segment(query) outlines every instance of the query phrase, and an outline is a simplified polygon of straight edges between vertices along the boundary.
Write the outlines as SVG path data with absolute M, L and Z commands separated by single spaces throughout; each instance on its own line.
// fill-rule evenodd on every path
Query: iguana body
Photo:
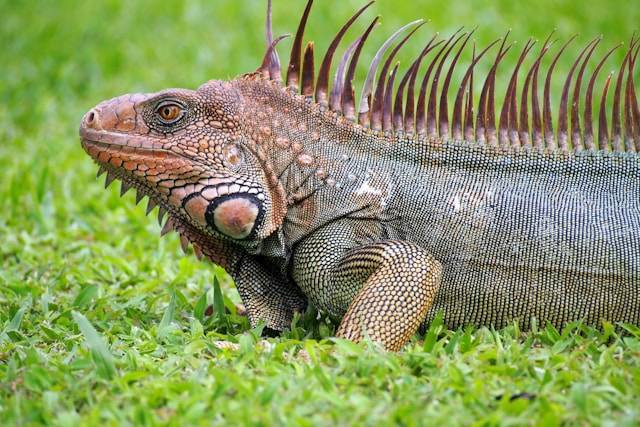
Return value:
M 390 349 L 399 349 L 417 329 L 440 309 L 449 327 L 468 324 L 501 326 L 516 319 L 526 328 L 533 317 L 559 325 L 575 320 L 640 323 L 640 158 L 635 151 L 640 142 L 640 116 L 633 86 L 633 65 L 639 49 L 633 41 L 620 71 L 629 70 L 626 85 L 619 79 L 615 89 L 611 138 L 601 118 L 599 150 L 594 150 L 589 114 L 581 130 L 577 112 L 572 115 L 572 150 L 568 146 L 567 89 L 562 95 L 557 134 L 553 132 L 548 101 L 540 114 L 537 96 L 538 58 L 527 75 L 524 93 L 532 86 L 530 122 L 526 96 L 517 111 L 515 83 L 509 87 L 497 132 L 493 116 L 493 86 L 497 64 L 508 49 L 503 44 L 482 91 L 476 119 L 471 109 L 474 100 L 460 96 L 472 79 L 472 66 L 460 85 L 450 121 L 447 91 L 451 73 L 440 76 L 445 59 L 462 37 L 451 38 L 438 49 L 431 42 L 422 54 L 433 54 L 420 90 L 403 101 L 404 88 L 412 95 L 420 63 L 416 60 L 400 83 L 396 102 L 392 103 L 395 72 L 387 79 L 394 50 L 385 62 L 375 91 L 366 88 L 357 119 L 351 81 L 356 62 L 373 23 L 341 59 L 331 94 L 327 84 L 331 57 L 344 31 L 340 32 L 314 79 L 311 44 L 307 48 L 300 73 L 302 34 L 312 2 L 309 2 L 295 40 L 285 86 L 279 82 L 280 70 L 272 42 L 259 71 L 228 82 L 210 81 L 196 91 L 170 90 L 148 95 L 127 95 L 98 105 L 85 116 L 80 131 L 85 149 L 108 173 L 108 182 L 120 178 L 125 192 L 131 185 L 170 215 L 163 231 L 178 230 L 184 243 L 227 269 L 233 277 L 253 324 L 262 321 L 275 331 L 288 327 L 294 312 L 303 310 L 308 302 L 342 320 L 338 334 L 358 341 L 364 332 Z M 579 57 L 588 59 L 598 42 L 591 42 Z M 590 105 L 595 73 L 588 86 L 586 103 Z M 572 95 L 574 103 L 581 98 L 579 90 Z M 611 139 L 614 152 L 604 150 Z M 584 65 L 575 74 L 582 80 Z M 438 92 L 438 77 L 445 88 Z M 546 43 L 538 59 L 549 49 Z

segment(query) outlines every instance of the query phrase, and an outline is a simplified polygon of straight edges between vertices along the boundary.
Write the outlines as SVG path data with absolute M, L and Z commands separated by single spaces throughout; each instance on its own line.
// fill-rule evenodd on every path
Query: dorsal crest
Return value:
M 640 152 L 640 111 L 634 85 L 635 64 L 640 51 L 640 38 L 632 38 L 616 77 L 600 74 L 601 70 L 619 45 L 598 54 L 601 37 L 591 40 L 577 55 L 568 73 L 564 76 L 559 105 L 555 111 L 551 105 L 551 87 L 556 65 L 576 36 L 561 44 L 552 42 L 552 33 L 537 49 L 535 41 L 530 40 L 524 45 L 508 78 L 505 93 L 500 96 L 496 90 L 496 80 L 501 62 L 514 45 L 508 41 L 508 34 L 476 52 L 475 43 L 469 43 L 473 31 L 464 32 L 462 28 L 442 41 L 435 35 L 401 76 L 397 76 L 400 68 L 394 61 L 395 56 L 424 23 L 420 20 L 409 23 L 391 35 L 374 56 L 362 88 L 357 109 L 353 78 L 360 53 L 378 19 L 374 19 L 362 34 L 349 43 L 336 68 L 334 79 L 330 78 L 331 65 L 344 35 L 374 2 L 368 2 L 341 27 L 324 56 L 317 73 L 314 64 L 314 43 L 308 42 L 303 53 L 304 34 L 314 0 L 308 0 L 294 38 L 283 85 L 315 102 L 319 107 L 338 113 L 348 120 L 372 131 L 438 141 L 466 139 L 502 151 L 528 149 L 564 153 L 592 150 L 623 152 Z M 271 25 L 272 4 L 269 0 L 267 16 L 267 51 L 258 72 L 266 79 L 282 82 L 282 72 L 275 46 L 284 36 L 273 39 Z M 474 68 L 481 61 L 490 58 L 497 45 L 497 50 L 488 73 L 483 80 L 474 75 Z M 473 53 L 461 79 L 455 83 L 453 77 L 456 66 L 461 66 L 463 54 L 472 45 Z M 482 83 L 478 102 L 474 104 L 474 81 Z M 541 61 L 554 50 L 551 61 L 545 71 Z M 591 74 L 587 73 L 587 65 L 597 56 L 596 65 Z M 606 97 L 613 91 L 613 101 L 610 107 Z M 594 109 L 597 109 L 598 125 L 593 124 Z M 496 97 L 503 101 L 496 113 Z

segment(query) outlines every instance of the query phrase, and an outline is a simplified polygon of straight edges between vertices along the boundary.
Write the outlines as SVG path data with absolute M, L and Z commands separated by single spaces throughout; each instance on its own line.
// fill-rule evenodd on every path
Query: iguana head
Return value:
M 116 178 L 122 181 L 122 194 L 132 187 L 138 191 L 138 200 L 147 195 L 150 199 L 150 206 L 160 205 L 161 212 L 167 211 L 182 224 L 187 223 L 204 233 L 246 242 L 256 241 L 269 235 L 282 221 L 284 205 L 273 187 L 277 182 L 265 168 L 264 159 L 260 159 L 241 126 L 242 104 L 240 95 L 228 82 L 210 81 L 196 90 L 171 89 L 149 94 L 128 94 L 100 103 L 84 115 L 80 128 L 83 149 L 100 165 L 100 173 L 107 171 L 107 185 Z

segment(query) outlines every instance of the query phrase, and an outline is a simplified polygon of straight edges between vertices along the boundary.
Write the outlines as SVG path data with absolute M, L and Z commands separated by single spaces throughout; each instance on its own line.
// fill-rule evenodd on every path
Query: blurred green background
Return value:
M 412 420 L 412 411 L 439 414 L 440 420 L 484 420 L 489 424 L 501 419 L 490 404 L 471 403 L 463 385 L 455 396 L 447 395 L 448 385 L 463 378 L 442 377 L 440 386 L 423 384 L 393 356 L 380 356 L 381 371 L 359 373 L 373 382 L 376 374 L 398 376 L 403 391 L 387 395 L 383 387 L 369 392 L 367 380 L 329 391 L 338 374 L 348 378 L 353 348 L 346 350 L 345 361 L 325 360 L 333 350 L 320 349 L 329 372 L 291 365 L 281 357 L 274 368 L 268 358 L 257 362 L 245 354 L 218 359 L 220 371 L 202 355 L 218 332 L 210 330 L 204 339 L 188 310 L 211 284 L 214 273 L 222 278 L 225 295 L 237 302 L 231 283 L 221 270 L 182 255 L 175 234 L 160 240 L 158 224 L 144 216 L 144 206 L 135 207 L 131 193 L 121 200 L 117 184 L 105 191 L 94 177 L 96 168 L 80 148 L 76 129 L 84 112 L 100 101 L 126 92 L 150 92 L 169 87 L 195 88 L 208 79 L 227 79 L 257 68 L 263 55 L 265 2 L 253 0 L 215 1 L 176 0 L 154 1 L 0 1 L 0 329 L 0 410 L 10 422 L 73 424 L 79 422 L 136 423 L 218 421 L 280 423 L 289 416 L 296 420 L 337 421 L 342 415 L 352 422 Z M 597 54 L 623 40 L 626 44 L 640 22 L 640 4 L 635 0 L 577 2 L 552 0 L 529 1 L 491 0 L 461 2 L 379 0 L 347 36 L 350 41 L 376 13 L 382 15 L 382 26 L 375 30 L 362 56 L 357 84 L 379 44 L 399 26 L 418 18 L 431 19 L 399 56 L 404 65 L 416 55 L 434 31 L 446 36 L 459 27 L 478 28 L 474 37 L 481 47 L 510 30 L 521 47 L 530 35 L 542 40 L 553 28 L 561 41 L 578 32 L 580 45 L 601 34 L 605 39 Z M 315 1 L 306 37 L 315 40 L 317 64 L 336 31 L 363 1 Z M 87 351 L 71 313 L 73 309 L 85 314 L 108 343 L 122 376 L 111 381 L 93 371 L 97 356 Z M 623 394 L 619 404 L 588 401 L 584 394 L 585 382 L 567 419 L 584 423 L 590 416 L 638 416 L 630 407 L 639 386 Z M 305 2 L 274 0 L 274 33 L 294 33 Z M 563 404 L 553 400 L 507 411 L 517 425 L 545 412 L 563 419 Z M 417 400 L 402 412 L 395 412 L 394 401 L 433 392 L 434 399 L 451 399 L 450 405 L 434 406 Z M 474 387 L 492 387 L 490 393 L 509 392 L 509 382 L 498 375 L 478 379 Z M 600 375 L 620 376 L 620 384 L 633 383 L 623 361 L 619 372 L 609 365 Z M 558 77 L 568 70 L 578 48 L 577 42 L 556 68 Z M 599 375 L 576 361 L 576 378 Z M 282 339 L 284 353 L 299 345 L 294 334 Z M 562 401 L 569 380 L 548 391 Z M 281 58 L 286 62 L 290 41 L 281 43 Z M 605 69 L 613 69 L 624 53 L 620 50 Z M 168 334 L 156 334 L 158 325 L 172 325 Z M 369 410 L 380 402 L 388 408 L 381 412 Z M 285 399 L 288 406 L 278 402 L 282 393 L 294 393 Z M 344 395 L 361 396 L 361 400 L 341 400 Z M 267 411 L 246 412 L 249 405 Z M 516 55 L 512 51 L 505 64 L 512 64 Z M 486 71 L 489 62 L 483 60 L 478 69 Z M 555 79 L 556 96 L 561 80 Z

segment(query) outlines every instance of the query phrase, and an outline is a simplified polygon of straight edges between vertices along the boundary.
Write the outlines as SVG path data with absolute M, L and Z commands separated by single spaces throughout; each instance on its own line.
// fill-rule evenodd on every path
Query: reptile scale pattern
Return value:
M 79 128 L 83 147 L 107 176 L 107 185 L 118 178 L 124 195 L 131 187 L 149 200 L 148 213 L 157 207 L 163 235 L 173 230 L 180 234 L 182 247 L 223 266 L 233 277 L 252 324 L 263 322 L 274 332 L 288 328 L 294 315 L 311 304 L 341 321 L 337 335 L 358 341 L 367 336 L 391 350 L 398 350 L 440 310 L 449 328 L 470 324 L 500 327 L 515 321 L 527 329 L 533 318 L 559 326 L 578 319 L 596 325 L 603 320 L 640 324 L 640 114 L 634 84 L 635 63 L 640 51 L 640 39 L 632 39 L 616 78 L 597 76 L 615 48 L 605 52 L 594 68 L 587 65 L 602 40 L 596 38 L 580 51 L 565 80 L 555 121 L 551 105 L 550 82 L 558 59 L 572 40 L 559 47 L 551 58 L 550 35 L 535 57 L 526 59 L 536 43 L 528 41 L 519 55 L 497 116 L 495 87 L 499 64 L 512 47 L 506 36 L 482 50 L 466 46 L 472 33 L 460 30 L 442 41 L 433 36 L 402 77 L 393 57 L 424 23 L 416 20 L 395 32 L 374 56 L 356 110 L 354 84 L 355 68 L 377 19 L 345 50 L 330 80 L 331 62 L 347 30 L 371 5 L 365 5 L 340 29 L 316 72 L 313 42 L 304 46 L 304 30 L 314 1 L 308 1 L 295 37 L 284 81 L 276 47 L 283 37 L 273 38 L 270 0 L 267 23 L 267 51 L 258 70 L 227 82 L 211 80 L 196 90 L 171 89 L 151 94 L 127 94 L 99 104 L 85 115 Z M 483 82 L 474 75 L 474 65 L 482 60 L 494 62 Z M 455 83 L 453 70 L 470 56 L 465 74 Z M 540 71 L 549 61 L 541 100 L 538 95 Z M 596 127 L 593 123 L 594 99 L 599 113 Z M 610 89 L 613 94 L 610 110 L 606 99 Z

